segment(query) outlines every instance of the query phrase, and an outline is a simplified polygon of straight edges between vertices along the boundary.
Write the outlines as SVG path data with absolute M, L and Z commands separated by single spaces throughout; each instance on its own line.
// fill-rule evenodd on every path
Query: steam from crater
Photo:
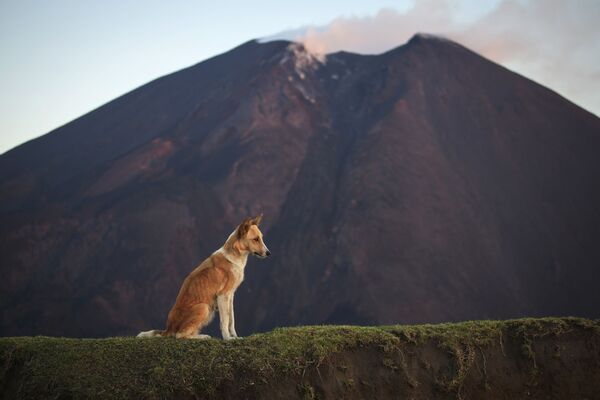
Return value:
M 417 0 L 412 8 L 403 13 L 390 9 L 382 9 L 375 16 L 361 17 L 340 17 L 325 26 L 307 26 L 275 36 L 301 42 L 312 54 L 324 54 L 342 50 L 370 54 L 380 53 L 404 43 L 417 32 L 425 32 L 447 37 L 460 43 L 487 57 L 558 91 L 582 106 L 600 116 L 600 2 L 593 0 L 570 1 L 552 0 L 501 0 L 493 10 L 474 21 L 463 22 L 453 0 Z

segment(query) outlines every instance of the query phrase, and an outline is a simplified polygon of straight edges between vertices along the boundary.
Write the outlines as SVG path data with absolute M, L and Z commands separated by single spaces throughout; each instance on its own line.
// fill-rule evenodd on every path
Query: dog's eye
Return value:
M 255 238 L 254 241 L 259 242 L 259 238 Z

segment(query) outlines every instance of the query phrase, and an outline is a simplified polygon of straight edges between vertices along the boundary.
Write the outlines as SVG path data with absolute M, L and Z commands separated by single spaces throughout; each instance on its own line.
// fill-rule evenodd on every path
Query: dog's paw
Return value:
M 196 335 L 188 336 L 181 336 L 181 338 L 188 339 L 192 339 L 201 340 L 210 339 L 211 337 L 211 336 L 204 334 L 194 334 Z M 175 336 L 178 338 L 180 337 Z

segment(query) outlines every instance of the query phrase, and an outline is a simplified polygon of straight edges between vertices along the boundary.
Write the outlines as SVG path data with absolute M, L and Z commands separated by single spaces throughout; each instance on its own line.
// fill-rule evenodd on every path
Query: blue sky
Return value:
M 0 126 L 0 153 L 34 137 L 41 135 L 157 77 L 185 67 L 227 50 L 250 39 L 264 37 L 308 26 L 325 27 L 333 20 L 364 21 L 374 17 L 384 8 L 402 16 L 415 7 L 415 1 L 351 0 L 287 2 L 277 1 L 233 1 L 229 2 L 203 1 L 148 1 L 106 0 L 102 1 L 68 0 L 36 1 L 26 0 L 10 1 L 0 0 Z M 454 19 L 466 26 L 478 20 L 499 5 L 499 0 L 470 1 L 448 0 L 419 0 L 421 8 L 436 11 L 438 5 L 451 6 Z

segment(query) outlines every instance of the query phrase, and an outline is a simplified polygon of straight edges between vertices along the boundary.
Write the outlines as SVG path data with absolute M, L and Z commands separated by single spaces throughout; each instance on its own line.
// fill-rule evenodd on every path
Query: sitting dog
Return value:
M 244 270 L 249 253 L 264 259 L 271 255 L 263 240 L 263 236 L 258 227 L 263 215 L 261 215 L 254 218 L 246 218 L 228 238 L 224 245 L 210 256 L 188 275 L 184 281 L 177 297 L 174 305 L 168 315 L 166 330 L 154 330 L 143 332 L 137 335 L 138 339 L 158 336 L 193 339 L 204 339 L 210 336 L 199 334 L 200 330 L 213 319 L 216 303 L 220 319 L 220 327 L 223 339 L 227 340 L 237 338 L 233 308 L 234 292 L 244 279 Z

